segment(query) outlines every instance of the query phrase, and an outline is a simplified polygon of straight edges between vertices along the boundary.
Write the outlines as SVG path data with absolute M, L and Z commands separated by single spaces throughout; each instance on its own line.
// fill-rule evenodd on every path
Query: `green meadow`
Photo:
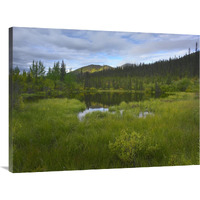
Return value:
M 81 67 L 74 71 L 66 71 L 66 62 L 55 62 L 53 66 L 48 68 L 40 61 L 34 61 L 28 70 L 22 70 L 18 66 L 10 69 L 9 74 L 9 121 L 9 150 L 10 172 L 27 172 L 96 169 L 146 167 L 184 165 L 199 165 L 199 53 L 196 42 L 196 50 L 181 57 L 176 57 L 149 63 L 131 64 L 127 63 L 118 67 L 91 65 Z
M 199 164 L 199 98 L 197 93 L 176 92 L 165 98 L 152 99 L 136 102 L 122 102 L 118 105 L 110 106 L 108 112 L 101 112 L 99 111 L 86 114 L 82 121 L 78 117 L 78 113 L 86 109 L 86 104 L 76 99 L 60 98 L 43 99 L 33 102 L 24 102 L 21 110 L 13 109 L 10 121 L 10 170 L 14 172 L 33 172 L 37 171 L 97 169 L 137 167 L 168 166 L 179 165 L 195 165 Z

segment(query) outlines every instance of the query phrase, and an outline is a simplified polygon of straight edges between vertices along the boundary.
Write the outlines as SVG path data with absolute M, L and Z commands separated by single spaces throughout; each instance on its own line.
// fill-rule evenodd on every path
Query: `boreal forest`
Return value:
M 186 92 L 198 92 L 199 74 L 199 51 L 180 57 L 171 58 L 168 60 L 162 60 L 152 63 L 146 64 L 142 63 L 138 64 L 125 64 L 116 68 L 108 66 L 92 65 L 81 68 L 78 70 L 66 73 L 66 64 L 62 61 L 55 62 L 53 67 L 49 68 L 47 72 L 45 71 L 45 67 L 41 61 L 33 61 L 29 71 L 20 71 L 17 66 L 12 70 L 10 72 L 11 79 L 10 87 L 12 87 L 13 97 L 13 105 L 19 106 L 18 98 L 23 100 L 20 96 L 21 94 L 25 98 L 32 95 L 47 97 L 51 97 L 68 96 L 69 94 L 84 91 L 112 91 L 116 90 L 121 91 L 125 90 L 128 91 L 138 91 L 142 92 L 159 94 L 167 92 L 179 92 L 177 91 Z

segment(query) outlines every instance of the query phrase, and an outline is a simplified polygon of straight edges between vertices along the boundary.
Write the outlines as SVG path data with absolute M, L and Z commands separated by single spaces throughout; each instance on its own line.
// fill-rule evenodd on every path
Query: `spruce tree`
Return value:
M 61 66 L 60 80 L 63 81 L 64 81 L 64 80 L 66 73 L 66 69 L 64 61 L 62 61 Z

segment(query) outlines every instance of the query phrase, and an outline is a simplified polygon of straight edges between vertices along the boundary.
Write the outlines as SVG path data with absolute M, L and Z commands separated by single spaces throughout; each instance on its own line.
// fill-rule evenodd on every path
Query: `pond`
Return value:
M 101 108 L 109 107 L 114 105 L 118 105 L 123 101 L 127 102 L 125 103 L 136 101 L 141 101 L 151 99 L 149 98 L 156 98 L 157 96 L 155 97 L 155 94 L 147 94 L 140 92 L 135 93 L 131 92 L 99 92 L 95 93 L 77 93 L 75 94 L 73 93 L 67 96 L 69 98 L 74 98 L 79 100 L 83 102 L 85 102 L 87 108 L 96 108 L 103 107 Z M 163 97 L 167 95 L 165 95 L 163 94 L 158 97 Z
M 78 118 L 81 122 L 83 120 L 86 114 L 97 111 L 106 112 L 110 109 L 107 108 L 90 108 L 83 111 L 84 112 L 79 112 L 78 114 Z
M 89 108 L 88 110 L 88 108 L 81 112 L 79 112 L 77 116 L 80 121 L 82 121 L 84 118 L 86 114 L 98 111 L 103 112 L 109 112 L 109 110 L 110 109 L 101 107 L 99 108 Z M 146 111 L 144 112 L 140 112 L 138 116 L 140 118 L 146 118 L 147 115 L 155 115 L 151 112 Z M 124 110 L 120 110 L 121 117 L 123 114 Z M 114 111 L 110 113 L 114 114 L 117 112 Z
M 58 96 L 56 97 L 58 98 L 62 98 L 77 99 L 86 104 L 86 109 L 82 112 L 78 112 L 78 117 L 80 121 L 84 118 L 87 113 L 96 112 L 94 111 L 108 112 L 110 106 L 118 105 L 123 101 L 127 102 L 125 103 L 136 101 L 142 101 L 147 100 L 151 98 L 160 98 L 168 96 L 166 94 L 158 95 L 160 96 L 153 94 L 146 94 L 142 92 L 129 92 L 123 91 L 121 92 L 98 92 L 94 93 L 88 92 L 84 92 L 70 93 L 66 95 Z M 48 98 L 44 96 L 29 96 L 25 98 L 25 102 L 27 102 L 38 101 L 39 99 L 46 98 Z M 140 112 L 138 117 L 140 118 L 144 118 L 148 115 L 152 115 L 152 113 L 148 112 Z M 120 110 L 121 115 L 123 115 L 123 110 Z
M 89 92 L 76 92 L 69 93 L 64 95 L 56 96 L 56 98 L 62 98 L 77 99 L 86 104 L 87 109 L 92 108 L 107 108 L 111 106 L 118 105 L 123 101 L 127 102 L 125 103 L 136 101 L 142 101 L 147 100 L 151 98 L 159 98 L 168 96 L 165 94 L 160 94 L 159 96 L 154 94 L 146 94 L 143 92 L 131 92 L 124 91 L 120 92 L 93 92 L 95 93 Z M 52 98 L 50 97 L 40 96 L 35 95 L 33 96 L 28 96 L 24 97 L 24 101 L 26 102 L 30 102 L 37 101 L 40 99 L 45 98 Z

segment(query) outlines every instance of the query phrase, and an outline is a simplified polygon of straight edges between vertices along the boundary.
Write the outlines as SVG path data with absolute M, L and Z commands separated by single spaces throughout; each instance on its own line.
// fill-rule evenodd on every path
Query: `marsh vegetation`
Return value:
M 133 66 L 121 69 L 109 69 L 91 73 L 63 73 L 64 63 L 61 63 L 61 70 L 58 62 L 45 76 L 43 63 L 32 63 L 30 73 L 22 72 L 17 68 L 10 72 L 10 92 L 10 135 L 10 170 L 14 172 L 68 170 L 138 167 L 185 165 L 194 165 L 199 164 L 199 96 L 198 92 L 199 86 L 197 52 L 196 54 L 177 59 L 155 63 L 149 66 L 142 65 L 140 69 Z M 180 73 L 179 69 L 180 62 L 185 70 Z M 85 111 L 84 116 L 80 120 L 79 115 Z M 86 111 L 94 108 L 93 112 Z M 163 67 L 159 69 L 158 65 Z

